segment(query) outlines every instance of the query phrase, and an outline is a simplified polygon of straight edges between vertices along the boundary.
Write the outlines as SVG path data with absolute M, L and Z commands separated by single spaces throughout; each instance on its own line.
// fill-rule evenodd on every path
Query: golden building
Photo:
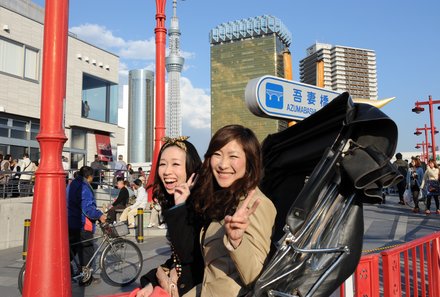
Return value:
M 265 75 L 272 75 L 284 78 L 284 70 L 283 53 L 289 46 L 291 42 L 291 35 L 279 19 L 272 16 L 260 16 L 257 17 L 224 23 L 211 30 L 210 34 L 211 52 L 211 134 L 215 133 L 219 128 L 229 124 L 240 124 L 252 129 L 261 142 L 268 134 L 277 132 L 286 128 L 286 121 L 263 118 L 253 115 L 245 105 L 245 89 L 247 84 L 251 79 Z

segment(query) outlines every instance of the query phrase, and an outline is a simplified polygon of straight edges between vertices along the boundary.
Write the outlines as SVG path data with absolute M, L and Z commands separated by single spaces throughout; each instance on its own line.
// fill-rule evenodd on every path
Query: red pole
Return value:
M 425 126 L 425 137 L 426 149 L 425 158 L 426 163 L 428 163 L 429 159 L 429 149 L 428 142 L 429 144 L 428 139 L 428 129 L 426 123 Z
M 166 17 L 165 12 L 165 8 L 166 0 L 156 0 L 156 26 L 155 30 L 156 40 L 155 38 L 156 46 L 156 110 L 155 117 L 156 115 L 155 132 L 155 143 L 153 153 L 152 164 L 147 184 L 148 186 L 153 184 L 154 180 L 154 173 L 156 168 L 156 164 L 158 156 L 162 143 L 161 139 L 165 136 L 165 58 L 166 36 L 167 31 L 165 27 L 165 21 Z M 150 188 L 148 192 L 149 201 L 152 199 L 152 188 Z
M 26 273 L 23 297 L 40 297 L 71 296 L 71 288 L 68 237 L 66 199 L 65 194 L 65 175 L 61 161 L 62 148 L 67 139 L 64 132 L 64 109 L 66 89 L 67 39 L 69 0 L 46 0 L 44 33 L 42 83 L 40 122 L 40 132 L 37 137 L 40 145 L 41 155 L 40 164 L 36 174 L 35 192 L 33 203 L 31 220 L 32 224 L 29 241 L 29 251 L 26 266 Z
M 431 137 L 432 153 L 432 157 L 435 161 L 436 159 L 436 151 L 435 136 L 434 117 L 433 107 L 434 103 L 430 94 L 429 96 L 429 107 L 431 130 Z

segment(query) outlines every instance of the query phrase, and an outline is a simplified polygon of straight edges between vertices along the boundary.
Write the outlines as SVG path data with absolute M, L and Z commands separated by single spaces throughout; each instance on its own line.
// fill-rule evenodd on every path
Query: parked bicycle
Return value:
M 129 234 L 129 229 L 125 223 L 122 222 L 113 224 L 99 224 L 102 231 L 102 235 L 97 237 L 72 244 L 71 246 L 90 241 L 102 240 L 92 257 L 85 267 L 81 267 L 75 256 L 71 262 L 72 281 L 80 281 L 85 283 L 91 279 L 93 272 L 93 266 L 94 260 L 101 251 L 99 259 L 99 267 L 101 270 L 101 277 L 109 284 L 115 286 L 125 286 L 130 284 L 138 278 L 142 269 L 143 261 L 142 253 L 137 245 L 133 242 L 121 237 Z M 20 271 L 18 278 L 18 287 L 21 294 L 22 292 L 25 275 L 25 267 L 26 263 L 24 263 Z

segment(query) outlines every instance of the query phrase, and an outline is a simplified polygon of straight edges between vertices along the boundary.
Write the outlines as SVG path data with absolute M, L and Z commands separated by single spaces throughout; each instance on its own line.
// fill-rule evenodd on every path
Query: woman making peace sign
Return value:
M 249 129 L 239 125 L 229 125 L 218 130 L 211 140 L 195 186 L 191 193 L 196 213 L 201 216 L 204 223 L 200 235 L 200 239 L 205 268 L 202 284 L 193 289 L 183 296 L 240 296 L 245 294 L 259 275 L 265 262 L 270 249 L 271 238 L 276 212 L 274 205 L 257 187 L 260 180 L 262 167 L 260 145 L 254 133 Z

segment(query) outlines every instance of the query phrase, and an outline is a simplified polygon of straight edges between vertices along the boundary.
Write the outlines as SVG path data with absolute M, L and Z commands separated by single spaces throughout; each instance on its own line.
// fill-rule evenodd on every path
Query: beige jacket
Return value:
M 261 201 L 254 214 L 249 217 L 250 223 L 248 228 L 245 233 L 241 243 L 235 250 L 229 243 L 223 226 L 224 221 L 211 223 L 206 230 L 202 230 L 200 235 L 202 252 L 205 266 L 203 282 L 183 296 L 198 296 L 209 297 L 213 296 L 226 297 L 240 296 L 245 294 L 248 290 L 247 286 L 253 284 L 261 272 L 270 249 L 272 231 L 274 224 L 276 214 L 276 210 L 272 202 L 257 188 L 254 198 L 260 198 Z

